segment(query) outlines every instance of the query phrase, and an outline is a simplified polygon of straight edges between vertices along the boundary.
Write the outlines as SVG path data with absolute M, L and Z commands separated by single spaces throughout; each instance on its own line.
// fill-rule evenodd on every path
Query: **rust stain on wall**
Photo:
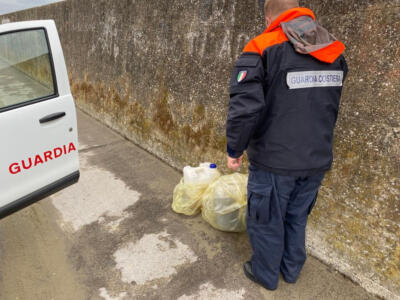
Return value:
M 184 163 L 196 165 L 202 161 L 209 161 L 221 163 L 220 169 L 224 169 L 226 141 L 225 135 L 217 135 L 215 122 L 206 117 L 206 108 L 202 104 L 195 105 L 193 109 L 188 108 L 183 109 L 183 113 L 192 116 L 193 122 L 189 123 L 180 123 L 175 120 L 171 112 L 171 108 L 168 102 L 168 92 L 163 86 L 160 90 L 158 99 L 152 100 L 150 106 L 145 108 L 138 101 L 130 100 L 129 91 L 125 91 L 122 95 L 112 86 L 116 85 L 106 86 L 105 82 L 95 83 L 91 82 L 86 75 L 82 81 L 71 80 L 71 90 L 78 105 L 84 110 L 107 123 L 110 127 L 121 132 L 127 137 L 151 151 L 159 148 L 164 152 L 168 153 L 167 161 L 172 159 L 177 167 L 181 167 Z

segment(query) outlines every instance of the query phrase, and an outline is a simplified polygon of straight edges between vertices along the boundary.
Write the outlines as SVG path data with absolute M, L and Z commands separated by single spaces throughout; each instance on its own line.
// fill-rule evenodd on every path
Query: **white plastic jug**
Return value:
M 187 184 L 209 184 L 211 183 L 220 176 L 220 174 L 215 164 L 207 163 L 202 163 L 197 167 L 192 167 L 188 166 L 183 169 L 184 177 L 184 183 Z

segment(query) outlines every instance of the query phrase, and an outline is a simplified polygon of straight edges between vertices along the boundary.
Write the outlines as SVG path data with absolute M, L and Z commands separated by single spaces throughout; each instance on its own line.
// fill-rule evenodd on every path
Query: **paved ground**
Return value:
M 292 286 L 281 281 L 278 291 L 269 292 L 247 280 L 242 273 L 242 263 L 250 256 L 250 248 L 246 234 L 230 234 L 216 231 L 206 224 L 199 216 L 192 218 L 177 215 L 170 209 L 172 190 L 182 176 L 178 172 L 114 133 L 84 114 L 79 113 L 81 179 L 79 183 L 51 197 L 0 222 L 0 299 L 105 299 L 109 300 L 128 299 L 339 299 L 376 299 L 333 270 L 313 258 L 309 257 L 298 283 Z
M 33 79 L 17 69 L 9 66 L 6 62 L 0 59 L 0 108 L 11 105 L 26 101 L 31 99 L 35 99 L 53 94 L 53 91 L 47 88 L 43 85 Z

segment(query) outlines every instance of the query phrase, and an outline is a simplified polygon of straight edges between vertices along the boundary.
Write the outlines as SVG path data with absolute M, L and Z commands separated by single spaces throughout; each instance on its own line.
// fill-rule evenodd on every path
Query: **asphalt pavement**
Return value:
M 248 280 L 242 272 L 242 264 L 249 258 L 251 251 L 247 235 L 220 232 L 210 227 L 200 216 L 188 217 L 175 214 L 171 209 L 172 193 L 182 174 L 82 112 L 78 112 L 80 149 L 81 179 L 78 183 L 22 211 L 0 221 L 0 300 L 15 299 L 102 299 L 111 300 L 134 299 L 302 299 L 342 299 L 361 300 L 377 299 L 334 270 L 314 258 L 309 256 L 297 284 L 288 284 L 281 280 L 278 288 L 275 292 L 268 291 Z

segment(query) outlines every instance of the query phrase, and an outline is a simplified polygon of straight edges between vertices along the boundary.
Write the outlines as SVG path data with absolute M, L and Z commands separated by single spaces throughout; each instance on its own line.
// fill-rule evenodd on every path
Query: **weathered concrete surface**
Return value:
M 250 256 L 250 248 L 246 234 L 230 234 L 217 231 L 202 220 L 200 216 L 189 218 L 175 214 L 170 207 L 172 200 L 171 191 L 182 176 L 176 171 L 148 153 L 122 138 L 84 114 L 78 113 L 80 140 L 81 179 L 79 183 L 0 222 L 0 300 L 23 299 L 37 300 L 50 299 L 126 299 L 205 299 L 287 299 L 362 300 L 377 299 L 332 269 L 314 258 L 309 257 L 297 285 L 288 285 L 281 280 L 278 291 L 268 292 L 249 281 L 242 272 L 242 263 Z
M 224 0 L 162 1 L 128 0 L 124 1 L 70 0 L 69 1 L 6 16 L 10 20 L 54 18 L 57 22 L 71 77 L 72 90 L 81 108 L 170 164 L 179 168 L 186 164 L 212 160 L 224 166 L 224 124 L 228 99 L 228 83 L 233 64 L 246 41 L 263 30 L 259 0 L 228 1 Z M 333 170 L 326 179 L 309 227 L 309 247 L 313 254 L 350 276 L 369 290 L 387 298 L 393 298 L 400 294 L 400 145 L 400 112 L 397 96 L 400 92 L 400 43 L 399 0 L 348 1 L 334 0 L 307 0 L 301 2 L 316 11 L 320 21 L 349 47 L 346 53 L 351 70 L 345 87 L 335 146 L 336 160 Z
M 45 86 L 32 78 L 25 73 L 14 67 L 9 67 L 11 66 L 0 59 L 0 80 L 1 84 L 0 95 L 0 107 L 8 106 L 28 100 L 50 95 L 53 93 L 53 88 L 50 89 Z
M 9 65 L 30 77 L 39 83 L 43 85 L 48 89 L 53 89 L 53 81 L 50 61 L 48 53 L 48 49 L 44 31 L 40 30 L 32 31 L 19 32 L 7 35 L 2 35 L 0 38 L 0 58 L 9 64 Z
M 324 182 L 319 203 L 312 217 L 310 240 L 310 245 L 314 254 L 329 260 L 345 273 L 359 281 L 370 290 L 374 290 L 390 299 L 391 295 L 386 289 L 400 296 L 400 109 L 398 98 L 400 91 L 400 1 L 312 1 L 307 1 L 321 17 L 320 22 L 342 39 L 348 48 L 346 55 L 349 64 L 350 74 L 345 86 L 341 111 L 336 131 L 337 135 L 335 147 L 335 163 L 332 171 Z M 378 283 L 385 288 L 379 288 Z

